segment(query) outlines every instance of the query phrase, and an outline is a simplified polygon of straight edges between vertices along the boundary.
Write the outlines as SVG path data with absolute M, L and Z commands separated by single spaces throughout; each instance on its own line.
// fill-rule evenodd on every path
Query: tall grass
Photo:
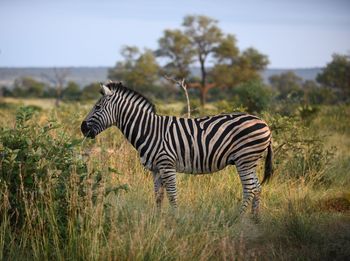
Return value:
M 324 118 L 330 118 L 329 111 L 349 113 L 349 107 L 333 108 L 321 108 L 317 118 L 307 127 L 302 127 L 302 121 L 268 114 L 264 116 L 274 128 L 275 148 L 285 143 L 276 154 L 276 165 L 275 176 L 269 184 L 263 186 L 261 220 L 257 225 L 248 214 L 240 221 L 235 221 L 241 198 L 241 184 L 233 166 L 212 175 L 195 176 L 178 174 L 179 211 L 174 213 L 165 201 L 161 213 L 155 209 L 152 177 L 139 162 L 138 154 L 116 129 L 109 129 L 94 140 L 82 140 L 78 127 L 89 106 L 65 105 L 58 110 L 50 108 L 35 112 L 32 119 L 28 121 L 27 129 L 38 129 L 54 119 L 60 127 L 51 130 L 46 139 L 72 145 L 69 163 L 63 185 L 49 175 L 46 180 L 35 179 L 32 188 L 21 179 L 17 181 L 16 199 L 22 207 L 18 209 L 11 205 L 9 186 L 2 186 L 0 198 L 0 260 L 245 260 L 344 260 L 350 256 L 350 197 L 348 193 L 350 186 L 350 175 L 349 154 L 345 153 L 350 140 L 343 121 L 331 121 L 335 126 L 325 126 Z M 16 108 L 8 107 L 0 111 L 5 117 L 1 118 L 2 130 L 19 128 L 15 123 Z M 20 223 L 12 222 L 10 213 L 21 211 L 24 220 Z M 2 177 L 11 170 L 3 168 L 6 155 L 1 155 Z M 58 168 L 50 158 L 45 158 L 51 164 L 47 171 L 51 173 Z M 83 174 L 74 162 L 87 166 Z M 58 184 L 63 186 L 62 193 L 57 196 Z M 263 169 L 260 164 L 257 174 L 262 175 Z M 1 154 L 7 144 L 2 142 Z M 30 174 L 36 177 L 38 169 Z M 61 153 L 60 148 L 55 146 L 57 153 Z

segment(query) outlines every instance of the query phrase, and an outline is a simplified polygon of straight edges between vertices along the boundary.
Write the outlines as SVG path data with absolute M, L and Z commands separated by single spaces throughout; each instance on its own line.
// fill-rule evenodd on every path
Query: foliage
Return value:
M 262 219 L 259 225 L 251 221 L 248 214 L 240 221 L 232 221 L 238 212 L 241 196 L 241 184 L 234 167 L 229 167 L 216 174 L 199 176 L 178 174 L 177 179 L 179 186 L 179 210 L 175 216 L 169 209 L 166 201 L 161 212 L 155 212 L 152 175 L 141 166 L 137 153 L 117 130 L 110 128 L 93 140 L 85 140 L 68 150 L 63 144 L 70 144 L 81 137 L 79 126 L 83 117 L 92 106 L 76 103 L 65 103 L 59 108 L 37 110 L 25 123 L 26 129 L 14 125 L 14 106 L 0 107 L 1 138 L 8 129 L 26 136 L 32 141 L 32 148 L 36 146 L 47 152 L 52 146 L 53 150 L 40 158 L 48 162 L 50 176 L 44 184 L 34 173 L 34 184 L 26 189 L 33 191 L 24 195 L 21 191 L 16 200 L 24 203 L 25 214 L 22 226 L 15 227 L 3 213 L 9 213 L 10 208 L 8 204 L 9 190 L 0 188 L 0 260 L 133 260 L 145 259 L 160 260 L 211 260 L 222 259 L 253 260 L 258 257 L 264 260 L 298 260 L 302 255 L 304 259 L 329 259 L 344 260 L 350 255 L 349 239 L 348 205 L 350 180 L 348 174 L 350 170 L 348 148 L 350 143 L 348 126 L 349 106 L 319 106 L 316 117 L 308 124 L 298 116 L 286 118 L 271 112 L 264 112 L 261 116 L 273 129 L 273 146 L 275 153 L 275 174 L 270 183 L 262 186 Z M 56 158 L 62 158 L 63 150 L 77 162 L 82 162 L 88 169 L 82 180 L 75 170 L 76 162 L 69 166 L 71 172 L 64 184 L 64 207 L 60 207 L 59 201 L 54 196 L 60 189 L 56 169 Z M 192 103 L 202 110 L 197 115 L 234 111 L 237 105 L 234 101 L 218 101 L 201 108 L 199 99 Z M 168 114 L 180 116 L 183 103 L 160 104 Z M 56 127 L 39 136 L 54 114 L 56 120 L 51 127 Z M 40 163 L 30 165 L 26 160 L 26 170 L 31 166 L 37 171 Z M 337 201 L 346 202 L 342 208 L 334 207 Z M 18 113 L 18 120 L 29 118 L 26 114 Z M 126 189 L 125 183 L 130 185 L 128 193 L 121 193 L 120 189 Z M 262 162 L 257 171 L 259 176 L 263 175 Z M 33 155 L 28 145 L 24 145 L 32 159 Z M 1 152 L 5 146 L 1 140 Z M 2 153 L 0 158 L 10 157 Z M 336 144 L 337 150 L 330 149 Z M 37 145 L 41 141 L 44 147 Z
M 159 48 L 156 52 L 157 57 L 167 57 L 170 61 L 165 65 L 163 69 L 165 72 L 167 74 L 177 78 L 187 78 L 190 73 L 189 65 L 193 63 L 195 53 L 190 41 L 189 37 L 180 30 L 176 29 L 177 30 L 165 30 L 163 36 L 158 40 Z
M 249 48 L 245 50 L 240 54 L 235 52 L 235 40 L 232 36 L 231 40 L 231 47 L 229 47 L 228 39 L 224 40 L 226 41 L 216 49 L 216 57 L 218 61 L 215 65 L 211 73 L 211 76 L 216 85 L 220 87 L 232 88 L 241 83 L 252 81 L 257 81 L 261 80 L 260 73 L 266 67 L 269 62 L 267 56 L 263 55 L 253 48 Z
M 236 87 L 233 91 L 238 104 L 242 106 L 246 107 L 248 112 L 255 112 L 259 113 L 262 111 L 267 109 L 271 102 L 272 98 L 272 92 L 260 81 L 253 81 L 251 82 L 243 83 Z
M 67 85 L 64 89 L 62 95 L 62 99 L 65 100 L 79 100 L 81 95 L 80 86 L 76 83 L 72 81 L 69 81 Z
M 189 38 L 192 44 L 196 50 L 198 56 L 198 60 L 203 68 L 209 54 L 213 52 L 220 42 L 222 35 L 221 29 L 217 25 L 218 21 L 209 17 L 200 15 L 197 16 L 191 15 L 185 17 L 183 21 L 183 25 L 185 29 L 184 32 Z
M 100 83 L 94 82 L 96 83 L 92 83 L 84 87 L 81 94 L 81 99 L 84 100 L 90 100 L 92 99 L 97 100 L 97 99 L 99 96 L 100 91 L 101 87 L 100 88 Z
M 315 81 L 307 80 L 303 83 L 302 89 L 303 87 L 304 95 L 304 103 L 312 105 L 328 104 L 332 104 L 336 103 L 337 98 L 334 91 L 331 89 L 322 87 L 318 85 Z
M 21 107 L 18 111 L 16 117 L 16 124 L 14 128 L 2 128 L 0 133 L 1 143 L 1 170 L 0 181 L 1 191 L 7 190 L 10 207 L 9 215 L 13 224 L 20 227 L 26 217 L 24 202 L 21 197 L 30 197 L 34 202 L 41 196 L 51 193 L 53 198 L 58 205 L 58 213 L 63 216 L 67 215 L 65 208 L 65 196 L 66 186 L 69 176 L 73 170 L 82 178 L 87 174 L 87 166 L 85 162 L 76 157 L 76 148 L 81 142 L 81 140 L 70 140 L 64 133 L 60 133 L 56 138 L 50 135 L 51 131 L 60 127 L 55 121 L 51 121 L 42 127 L 30 121 L 36 111 L 35 107 Z M 45 191 L 45 186 L 50 182 L 54 183 L 55 191 Z
M 285 179 L 292 178 L 300 179 L 317 184 L 323 183 L 327 185 L 330 181 L 327 175 L 328 167 L 333 158 L 334 153 L 333 149 L 326 149 L 323 140 L 325 138 L 318 134 L 309 132 L 304 124 L 297 118 L 292 118 L 280 116 L 276 116 L 267 119 L 270 127 L 273 132 L 273 145 L 275 149 L 275 162 L 284 174 L 281 178 Z
M 318 107 L 308 105 L 299 106 L 298 109 L 298 113 L 301 119 L 302 120 L 303 120 L 306 125 L 310 124 L 310 123 L 317 115 L 319 111 Z
M 24 77 L 15 80 L 14 88 L 12 92 L 14 97 L 42 97 L 44 93 L 45 88 L 45 84 L 34 79 L 29 77 Z
M 346 96 L 346 98 L 349 98 L 350 92 L 350 58 L 346 55 L 334 54 L 330 63 L 328 63 L 321 73 L 317 75 L 317 81 L 321 84 L 327 87 L 337 89 L 342 91 Z
M 303 92 L 301 88 L 302 84 L 302 78 L 298 77 L 294 72 L 290 71 L 278 75 L 274 75 L 269 78 L 269 83 L 270 81 L 271 86 L 279 91 L 279 95 L 278 98 L 281 99 L 287 99 L 291 101 L 299 102 L 302 98 L 303 96 Z
M 260 79 L 259 72 L 265 68 L 268 63 L 268 58 L 253 48 L 248 48 L 241 53 L 236 45 L 236 40 L 235 36 L 230 34 L 224 35 L 218 25 L 218 21 L 209 17 L 201 15 L 190 15 L 185 17 L 182 24 L 185 30 L 165 30 L 163 37 L 159 39 L 159 47 L 156 52 L 158 56 L 165 57 L 170 60 L 164 67 L 165 72 L 176 77 L 185 78 L 190 76 L 189 66 L 197 62 L 200 66 L 200 79 L 191 79 L 188 83 L 188 87 L 198 89 L 202 107 L 206 103 L 209 90 L 220 87 L 230 88 L 240 83 Z M 207 63 L 211 57 L 214 62 L 213 68 L 209 70 Z
M 217 25 L 218 21 L 209 17 L 201 15 L 190 15 L 183 18 L 184 34 L 187 35 L 195 51 L 196 55 L 196 60 L 200 65 L 201 76 L 201 80 L 199 85 L 197 85 L 200 91 L 200 98 L 202 107 L 205 103 L 208 90 L 213 86 L 208 85 L 208 71 L 206 63 L 209 57 L 215 50 L 220 43 L 222 37 L 222 33 L 221 29 Z
M 62 236 L 65 234 L 64 230 L 67 225 L 70 210 L 67 195 L 71 185 L 78 191 L 78 195 L 82 196 L 86 195 L 84 180 L 96 177 L 93 183 L 93 188 L 99 188 L 101 180 L 101 172 L 89 172 L 87 162 L 79 155 L 79 151 L 82 140 L 69 137 L 66 133 L 59 130 L 62 127 L 55 121 L 49 121 L 46 125 L 42 126 L 35 123 L 35 115 L 39 108 L 31 106 L 27 107 L 21 107 L 16 114 L 16 124 L 14 128 L 2 128 L 0 132 L 1 147 L 0 150 L 1 159 L 0 178 L 1 201 L 6 201 L 9 206 L 7 212 L 3 212 L 0 216 L 2 220 L 7 216 L 13 228 L 21 229 L 28 218 L 28 201 L 37 204 L 37 207 L 43 209 L 47 208 L 45 200 L 48 198 L 53 201 L 50 207 L 54 214 Z M 116 187 L 106 187 L 106 193 L 114 192 L 121 188 L 125 188 L 125 186 L 118 186 Z M 72 182 L 72 175 L 76 177 Z M 42 215 L 40 218 L 45 219 Z
M 157 63 L 152 51 L 147 49 L 143 54 L 139 52 L 138 48 L 130 46 L 125 46 L 121 52 L 124 57 L 124 61 L 118 62 L 115 67 L 110 70 L 108 76 L 112 80 L 123 81 L 128 86 L 136 90 L 142 91 L 146 91 L 148 87 L 153 86 L 158 76 L 159 70 L 159 66 Z

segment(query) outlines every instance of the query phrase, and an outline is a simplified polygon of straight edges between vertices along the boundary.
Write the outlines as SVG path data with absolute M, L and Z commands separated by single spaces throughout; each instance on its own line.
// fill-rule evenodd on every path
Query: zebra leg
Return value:
M 172 207 L 176 209 L 177 207 L 177 198 L 176 179 L 176 173 L 175 169 L 162 169 L 160 170 L 160 174 L 162 181 L 162 182 L 165 187 L 169 201 L 169 202 Z
M 162 202 L 164 197 L 164 188 L 163 186 L 161 177 L 159 172 L 158 171 L 154 171 L 153 174 L 154 183 L 154 187 L 155 195 L 156 205 L 159 210 L 161 209 Z
M 252 210 L 253 218 L 259 221 L 259 206 L 260 202 L 261 186 L 257 177 L 256 176 L 255 183 L 256 186 L 254 190 L 254 195 L 252 203 Z
M 254 209 L 254 213 L 258 213 L 259 209 L 259 205 L 260 187 L 255 171 L 255 167 L 252 169 L 244 169 L 237 167 L 238 173 L 240 177 L 242 185 L 243 191 L 243 197 L 241 206 L 240 210 L 240 214 L 241 216 L 245 213 L 247 208 L 249 204 L 253 201 L 254 203 L 252 207 Z

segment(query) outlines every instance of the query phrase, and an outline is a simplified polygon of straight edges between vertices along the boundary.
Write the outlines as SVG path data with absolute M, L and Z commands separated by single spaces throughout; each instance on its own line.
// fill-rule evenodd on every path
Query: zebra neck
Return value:
M 153 135 L 156 135 L 155 130 L 155 125 L 159 125 L 162 117 L 155 114 L 155 113 L 145 110 L 142 108 L 133 107 L 135 108 L 129 108 L 124 111 L 119 113 L 119 118 L 120 120 L 117 126 L 132 145 L 140 152 L 140 151 L 147 141 L 149 141 Z

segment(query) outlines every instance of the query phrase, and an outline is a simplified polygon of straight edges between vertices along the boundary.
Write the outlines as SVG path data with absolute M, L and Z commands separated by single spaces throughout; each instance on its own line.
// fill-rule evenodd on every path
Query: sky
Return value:
M 249 47 L 254 47 L 264 54 L 268 55 L 270 61 L 269 68 L 300 68 L 323 67 L 330 61 L 333 53 L 350 54 L 350 1 L 346 0 L 231 0 L 128 0 L 124 1 L 114 0 L 0 0 L 0 67 L 48 67 L 71 66 L 114 66 L 116 62 L 121 59 L 120 50 L 124 45 L 133 45 L 143 48 L 156 49 L 164 30 L 180 28 L 185 15 L 205 15 L 218 20 L 218 26 L 226 33 L 234 34 L 238 41 L 238 47 L 242 50 Z

